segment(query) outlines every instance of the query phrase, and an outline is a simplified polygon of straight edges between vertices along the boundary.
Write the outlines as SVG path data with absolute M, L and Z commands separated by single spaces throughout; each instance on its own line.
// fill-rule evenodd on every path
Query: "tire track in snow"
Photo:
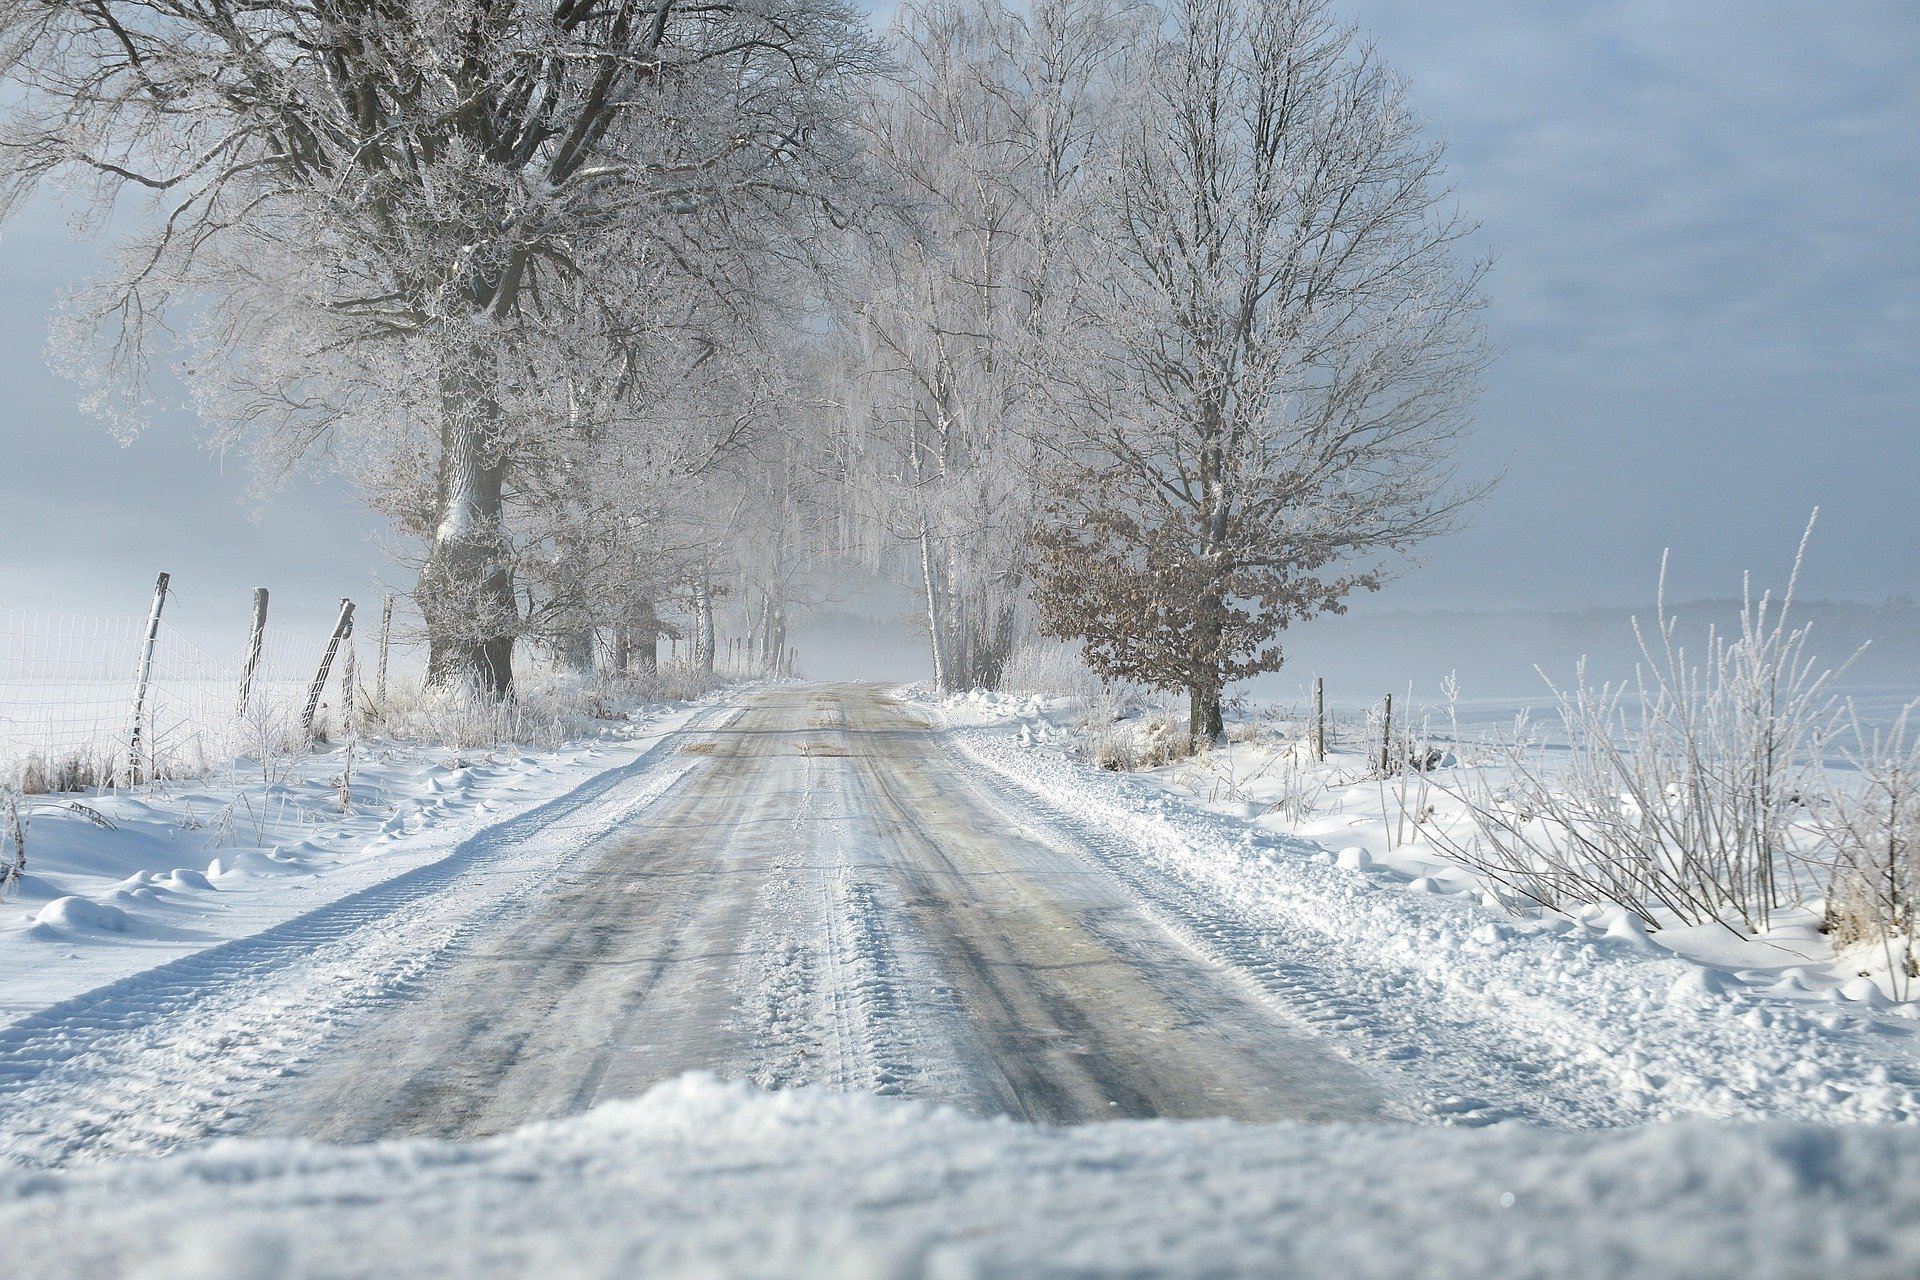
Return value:
M 1142 796 L 1123 781 L 1032 749 L 1018 749 L 990 730 L 949 732 L 952 748 L 1009 784 L 995 788 L 1041 832 L 1056 830 L 1063 847 L 1083 846 L 1197 954 L 1242 976 L 1281 1008 L 1300 1015 L 1355 1061 L 1392 1065 L 1420 1084 L 1435 1122 L 1473 1125 L 1511 1118 L 1578 1129 L 1693 1116 L 1878 1121 L 1920 1117 L 1920 1066 L 1913 1058 L 1913 1023 L 1802 1007 L 1742 992 L 1704 998 L 1685 989 L 1692 964 L 1629 941 L 1594 937 L 1571 927 L 1493 917 L 1462 900 L 1381 887 L 1364 875 L 1338 870 L 1319 846 L 1251 828 L 1164 795 Z M 1834 1035 L 1846 1022 L 1865 1034 Z
M 1190 839 L 1168 812 L 1177 802 L 1154 799 L 1150 814 L 1104 796 L 1097 799 L 1016 766 L 1036 763 L 1026 751 L 1013 760 L 986 734 L 962 734 L 949 738 L 957 751 L 1013 785 L 994 789 L 1005 805 L 1019 812 L 1037 839 L 1061 850 L 1081 850 L 1128 887 L 1150 916 L 1197 957 L 1241 978 L 1247 987 L 1285 1016 L 1319 1033 L 1332 1048 L 1355 1063 L 1403 1075 L 1420 1111 L 1435 1124 L 1476 1126 L 1514 1119 L 1576 1128 L 1622 1123 L 1628 1119 L 1610 1103 L 1619 1091 L 1605 1073 L 1574 1059 L 1542 1060 L 1539 1045 L 1512 1038 L 1499 1022 L 1457 1012 L 1442 992 L 1403 976 L 1367 975 L 1345 968 L 1324 932 L 1288 929 L 1281 919 L 1240 919 L 1158 858 L 1146 836 L 1157 822 L 1174 841 Z M 1070 763 L 1048 761 L 1047 766 L 1071 770 Z
M 0 1032 L 0 1155 L 39 1167 L 131 1154 L 153 1154 L 213 1134 L 249 1095 L 296 1068 L 357 1016 L 410 990 L 454 944 L 512 911 L 634 813 L 659 798 L 703 761 L 675 754 L 681 735 L 739 713 L 732 705 L 701 710 L 631 761 L 592 777 L 573 791 L 471 836 L 442 858 L 261 932 L 176 960 L 27 1016 Z
M 977 770 L 953 769 L 942 736 L 880 714 L 868 726 L 912 767 L 870 770 L 865 779 L 876 815 L 886 824 L 914 918 L 955 993 L 959 1054 L 973 1086 L 963 1094 L 979 1109 L 1045 1122 L 1078 1123 L 1117 1117 L 1234 1115 L 1243 1118 L 1377 1120 L 1406 1110 L 1374 1074 L 1337 1058 L 1320 1037 L 1302 1033 L 1298 1018 L 1274 1018 L 1274 1004 L 1183 942 L 1071 839 L 1040 839 L 1027 807 L 976 780 Z
M 862 846 L 851 834 L 856 812 L 846 752 L 817 758 L 805 755 L 803 798 L 790 820 L 793 853 L 783 859 L 782 876 L 762 891 L 759 915 L 770 922 L 752 938 L 757 973 L 743 983 L 741 1021 L 760 1046 L 748 1078 L 770 1089 L 811 1085 L 891 1096 L 937 1091 L 933 1061 L 952 1057 L 928 1052 L 933 1015 L 939 1011 L 939 992 L 925 989 L 911 996 L 890 936 L 900 923 L 880 900 L 885 887 L 873 878 L 885 869 L 858 861 Z M 843 734 L 844 718 L 833 706 L 814 727 Z M 820 762 L 833 761 L 822 780 Z

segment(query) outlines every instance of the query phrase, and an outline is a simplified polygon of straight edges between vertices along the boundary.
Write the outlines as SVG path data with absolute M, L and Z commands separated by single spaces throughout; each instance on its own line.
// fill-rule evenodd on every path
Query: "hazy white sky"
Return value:
M 1496 258 L 1491 323 L 1499 347 L 1468 465 L 1509 473 L 1468 530 L 1431 547 L 1426 562 L 1366 607 L 1578 606 L 1644 600 L 1662 546 L 1675 548 L 1678 595 L 1727 594 L 1749 566 L 1770 576 L 1786 561 L 1809 508 L 1824 508 L 1808 585 L 1814 593 L 1866 600 L 1920 589 L 1915 419 L 1920 390 L 1920 8 L 1910 0 L 1343 0 L 1390 61 L 1410 76 L 1416 104 L 1450 139 L 1457 195 Z M 174 571 L 183 608 L 244 615 L 247 587 L 271 586 L 287 620 L 325 617 L 343 593 L 369 598 L 384 561 L 373 524 L 337 486 L 301 483 L 255 513 L 241 463 L 204 452 L 182 413 L 124 450 L 74 408 L 73 388 L 46 372 L 42 355 L 47 315 L 59 290 L 87 273 L 93 250 L 71 241 L 55 208 L 31 208 L 0 237 L 0 607 L 136 612 L 157 569 Z

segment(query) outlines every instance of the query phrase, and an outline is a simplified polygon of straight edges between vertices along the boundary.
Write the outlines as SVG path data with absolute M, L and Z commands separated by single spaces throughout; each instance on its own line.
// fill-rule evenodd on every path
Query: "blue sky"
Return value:
M 1811 507 L 1824 508 L 1807 584 L 1813 593 L 1865 600 L 1920 590 L 1915 407 L 1920 401 L 1920 7 L 1909 0 L 1667 0 L 1449 0 L 1345 0 L 1342 6 L 1410 79 L 1416 105 L 1450 141 L 1456 195 L 1495 258 L 1490 323 L 1501 353 L 1480 406 L 1468 467 L 1508 474 L 1467 530 L 1432 545 L 1420 565 L 1366 607 L 1576 607 L 1646 600 L 1662 547 L 1674 548 L 1676 595 L 1728 594 L 1745 568 L 1777 578 Z M 27 209 L 0 239 L 0 608 L 136 612 L 156 569 L 173 570 L 185 603 L 243 616 L 247 587 L 267 584 L 291 612 L 321 619 L 343 593 L 370 597 L 385 561 L 374 524 L 337 485 L 299 482 L 260 510 L 246 500 L 245 466 L 199 448 L 190 418 L 176 413 L 127 449 L 75 410 L 73 389 L 44 369 L 46 316 L 60 288 L 86 274 L 93 250 L 71 240 L 55 208 Z
M 1474 455 L 1512 468 L 1469 531 L 1433 548 L 1428 566 L 1394 591 L 1402 603 L 1619 603 L 1645 598 L 1660 549 L 1674 547 L 1676 586 L 1687 594 L 1728 593 L 1745 567 L 1775 574 L 1812 506 L 1823 507 L 1809 586 L 1833 595 L 1870 600 L 1920 585 L 1913 443 L 1920 377 L 1920 7 L 1907 2 L 1785 3 L 1775 0 L 1568 2 L 1353 0 L 1345 7 L 1374 34 L 1383 55 L 1410 77 L 1417 104 L 1450 139 L 1457 192 L 1496 259 L 1491 326 L 1503 353 L 1490 378 Z

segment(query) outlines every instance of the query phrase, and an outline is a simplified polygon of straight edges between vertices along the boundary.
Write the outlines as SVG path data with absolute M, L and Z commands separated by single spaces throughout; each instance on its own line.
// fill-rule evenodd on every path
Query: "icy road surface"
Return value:
M 641 754 L 539 807 L 479 831 L 444 856 L 256 933 L 198 951 L 37 1010 L 0 1029 L 0 1157 L 41 1168 L 170 1150 L 229 1134 L 353 1141 L 405 1136 L 472 1137 L 575 1114 L 695 1069 L 777 1090 L 806 1085 L 946 1102 L 978 1114 L 1067 1123 L 1143 1116 L 1344 1121 L 1419 1117 L 1432 1101 L 1384 1064 L 1355 1065 L 1287 1000 L 1173 931 L 1053 813 L 878 688 L 784 685 L 699 710 Z
M 606 834 L 516 911 L 452 943 L 441 961 L 406 992 L 369 1008 L 292 1078 L 257 1094 L 228 1130 L 351 1142 L 403 1135 L 467 1138 L 570 1115 L 696 1069 L 775 1088 L 812 1085 L 938 1100 L 983 1114 L 1065 1123 L 1140 1117 L 1360 1120 L 1404 1113 L 1387 1090 L 1230 973 L 1189 952 L 1060 834 L 1021 824 L 1022 810 L 898 702 L 867 686 L 784 687 L 759 694 L 731 723 L 687 730 L 669 743 L 687 769 L 665 793 Z

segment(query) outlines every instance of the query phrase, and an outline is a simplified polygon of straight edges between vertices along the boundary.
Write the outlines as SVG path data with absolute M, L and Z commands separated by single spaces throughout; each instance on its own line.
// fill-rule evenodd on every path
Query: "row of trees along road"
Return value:
M 112 263 L 56 320 L 56 356 L 118 432 L 139 430 L 165 360 L 219 442 L 246 441 L 270 480 L 315 461 L 344 470 L 417 553 L 432 680 L 508 694 L 516 641 L 534 636 L 571 664 L 647 665 L 663 633 L 712 654 L 716 600 L 738 606 L 761 653 L 779 653 L 789 610 L 859 566 L 894 576 L 922 598 L 935 675 L 944 689 L 995 683 L 1018 642 L 1036 631 L 1079 641 L 1096 671 L 1189 693 L 1196 734 L 1217 734 L 1226 684 L 1279 664 L 1282 629 L 1380 583 L 1407 549 L 1448 525 L 1474 491 L 1454 482 L 1450 459 L 1484 356 L 1477 318 L 1481 269 L 1455 260 L 1465 227 L 1447 211 L 1438 146 L 1423 136 L 1399 82 L 1320 0 L 909 0 L 877 38 L 841 0 L 374 0 L 0 0 L 5 213 L 52 180 L 114 240 Z

